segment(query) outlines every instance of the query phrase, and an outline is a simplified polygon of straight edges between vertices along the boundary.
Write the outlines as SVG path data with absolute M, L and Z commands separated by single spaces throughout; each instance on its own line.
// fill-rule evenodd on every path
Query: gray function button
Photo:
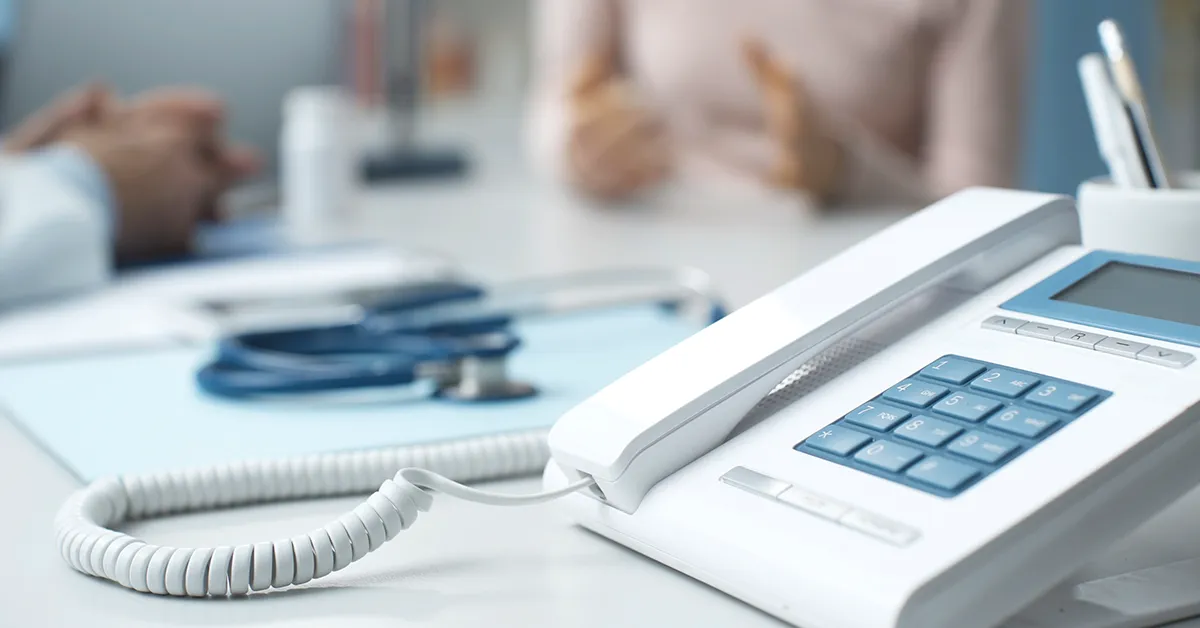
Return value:
M 1010 333 L 1015 333 L 1018 328 L 1028 323 L 1028 321 L 1021 319 L 1004 316 L 991 316 L 982 323 L 982 328 Z
M 1023 325 L 1015 331 L 1018 335 L 1027 336 L 1047 340 L 1053 340 L 1060 334 L 1066 330 L 1065 328 L 1041 323 L 1030 322 Z
M 1122 340 L 1115 338 L 1107 338 L 1095 345 L 1095 350 L 1106 353 L 1132 358 L 1136 358 L 1140 352 L 1149 346 L 1145 344 Z
M 918 538 L 919 534 L 917 530 L 871 513 L 856 510 L 852 510 L 840 519 L 839 523 L 847 527 L 869 535 L 894 545 L 901 547 L 908 545 Z
M 1108 338 L 1102 335 L 1072 329 L 1068 329 L 1055 337 L 1055 341 L 1064 344 L 1091 349 L 1094 349 L 1098 343 Z
M 850 510 L 848 506 L 820 495 L 799 489 L 794 486 L 781 493 L 778 498 L 782 502 L 790 505 L 822 518 L 832 521 L 836 521 Z
M 791 486 L 790 484 L 739 466 L 731 469 L 720 478 L 723 482 L 750 492 L 773 498 L 777 497 Z
M 1187 353 L 1159 347 L 1149 346 L 1137 354 L 1137 359 L 1151 363 L 1174 368 L 1182 368 L 1190 364 L 1195 359 L 1193 355 Z

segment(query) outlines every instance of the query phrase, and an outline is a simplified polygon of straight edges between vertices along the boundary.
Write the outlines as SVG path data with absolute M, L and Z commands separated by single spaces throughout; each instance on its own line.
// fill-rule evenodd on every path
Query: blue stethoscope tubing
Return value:
M 507 285 L 507 292 L 518 296 L 487 303 L 492 293 L 475 284 L 455 282 L 433 282 L 399 288 L 394 296 L 364 309 L 361 319 L 353 323 L 301 327 L 234 334 L 219 340 L 213 360 L 198 370 L 195 378 L 200 389 L 214 396 L 236 399 L 269 395 L 301 394 L 408 385 L 421 379 L 423 368 L 470 358 L 504 358 L 522 344 L 510 327 L 518 317 L 651 301 L 673 308 L 698 297 L 707 305 L 707 318 L 712 323 L 727 315 L 723 302 L 708 286 L 706 275 L 686 269 L 666 273 L 650 271 L 595 271 L 550 278 L 526 280 Z M 669 289 L 575 304 L 550 298 L 567 290 L 628 285 L 658 276 Z M 533 296 L 524 304 L 519 297 L 521 293 Z

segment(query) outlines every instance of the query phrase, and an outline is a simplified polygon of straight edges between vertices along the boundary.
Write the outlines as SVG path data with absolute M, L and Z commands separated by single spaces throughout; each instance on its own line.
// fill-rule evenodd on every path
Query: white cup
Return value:
M 1082 240 L 1085 247 L 1128 253 L 1152 255 L 1200 262 L 1200 172 L 1182 172 L 1172 178 L 1174 188 L 1166 189 L 1127 188 L 1113 185 L 1106 177 L 1086 181 L 1078 188 L 1077 203 L 1080 216 Z

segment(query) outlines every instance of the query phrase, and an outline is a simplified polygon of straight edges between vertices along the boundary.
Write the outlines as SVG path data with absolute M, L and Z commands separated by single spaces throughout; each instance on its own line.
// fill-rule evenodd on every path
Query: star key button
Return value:
M 830 425 L 817 432 L 804 441 L 808 446 L 821 451 L 839 456 L 847 456 L 860 448 L 872 439 L 867 435 L 856 431 L 835 425 Z

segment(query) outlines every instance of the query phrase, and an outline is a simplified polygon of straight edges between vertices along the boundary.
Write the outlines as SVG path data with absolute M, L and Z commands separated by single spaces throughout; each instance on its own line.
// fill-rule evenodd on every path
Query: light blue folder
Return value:
M 428 398 L 426 389 L 399 389 L 368 394 L 244 401 L 233 401 L 206 396 L 194 385 L 194 371 L 209 357 L 210 347 L 170 347 L 120 354 L 100 354 L 0 367 L 0 404 L 24 430 L 83 481 L 118 473 L 158 471 L 238 460 L 267 458 L 449 440 L 551 425 L 562 413 L 638 365 L 698 331 L 700 326 L 655 306 L 581 313 L 526 321 L 517 328 L 524 343 L 510 363 L 513 376 L 535 384 L 541 393 L 531 399 L 493 403 L 468 404 Z

